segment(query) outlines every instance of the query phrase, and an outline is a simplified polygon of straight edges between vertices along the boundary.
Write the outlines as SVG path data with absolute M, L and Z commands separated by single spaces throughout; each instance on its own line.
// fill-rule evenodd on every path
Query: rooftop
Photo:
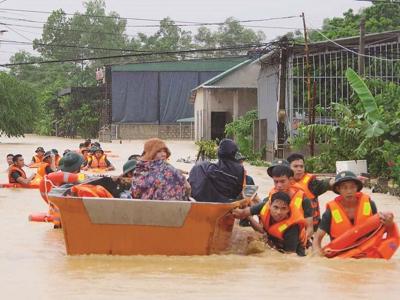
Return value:
M 147 71 L 160 72 L 168 72 L 191 71 L 196 72 L 205 71 L 209 71 L 222 72 L 227 70 L 247 60 L 247 57 L 234 57 L 232 58 L 201 59 L 191 60 L 179 60 L 175 61 L 153 62 L 139 63 L 119 65 L 115 65 L 111 66 L 113 72 L 143 72 Z

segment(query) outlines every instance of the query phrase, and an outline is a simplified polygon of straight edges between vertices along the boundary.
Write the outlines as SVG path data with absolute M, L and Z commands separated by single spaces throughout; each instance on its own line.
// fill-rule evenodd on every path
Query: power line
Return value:
M 74 59 L 51 60 L 34 62 L 25 62 L 9 64 L 1 64 L 0 67 L 7 67 L 23 65 L 45 64 L 52 63 L 77 62 L 85 61 L 98 60 L 118 58 L 141 57 L 151 56 L 156 55 L 174 55 L 195 53 L 214 52 L 226 51 L 233 50 L 245 50 L 253 47 L 270 46 L 275 44 L 278 42 L 271 42 L 263 45 L 253 45 L 252 47 L 246 46 L 240 46 L 228 47 L 216 48 L 194 49 L 185 50 L 171 51 L 150 52 L 146 53 L 126 54 L 109 56 L 89 57 Z
M 107 15 L 109 16 L 97 15 L 92 15 L 76 13 L 72 13 L 62 12 L 66 15 L 70 15 L 74 16 L 77 14 L 80 16 L 91 18 L 105 18 L 120 19 L 129 20 L 142 21 L 159 22 L 164 19 L 151 19 L 131 17 L 126 17 Z M 241 23 L 254 22 L 260 22 L 264 21 L 277 20 L 295 18 L 300 18 L 299 14 L 294 16 L 273 17 L 260 19 L 244 20 L 237 20 Z M 0 11 L 11 11 L 31 13 L 47 14 L 51 14 L 55 11 L 28 10 L 21 9 L 5 8 L 0 8 Z M 192 24 L 197 26 L 201 26 L 202 24 L 207 25 L 220 25 L 225 23 L 223 22 L 205 22 L 183 21 L 175 20 L 175 22 L 180 23 Z M 188 26 L 186 25 L 180 25 L 183 26 Z M 149 25 L 152 26 L 154 25 Z
M 11 40 L 0 40 L 0 43 L 12 44 L 19 45 L 36 45 L 40 46 L 49 47 L 74 48 L 81 49 L 96 50 L 117 51 L 138 52 L 150 52 L 146 50 L 127 49 L 125 48 L 112 48 L 98 47 L 84 46 L 65 44 L 56 44 L 36 43 L 31 42 L 33 41 L 28 42 Z

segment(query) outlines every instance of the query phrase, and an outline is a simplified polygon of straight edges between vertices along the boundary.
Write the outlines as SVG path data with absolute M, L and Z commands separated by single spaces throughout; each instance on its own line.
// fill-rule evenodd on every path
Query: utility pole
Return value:
M 365 70 L 365 61 L 364 57 L 365 53 L 365 17 L 362 17 L 360 21 L 360 33 L 359 46 L 358 65 L 358 72 L 360 76 L 364 76 Z
M 305 48 L 306 63 L 307 89 L 308 112 L 308 114 L 309 125 L 313 124 L 313 119 L 314 103 L 313 99 L 311 96 L 311 68 L 309 56 L 308 38 L 307 29 L 306 25 L 304 11 L 302 14 L 304 32 Z M 310 135 L 310 155 L 314 157 L 314 136 L 312 132 Z

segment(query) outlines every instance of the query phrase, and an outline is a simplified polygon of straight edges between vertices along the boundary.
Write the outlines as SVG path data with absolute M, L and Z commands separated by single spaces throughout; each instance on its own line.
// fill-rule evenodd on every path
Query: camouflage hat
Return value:
M 41 152 L 45 153 L 45 151 L 43 147 L 38 147 L 35 152 L 36 153 Z
M 338 190 L 337 192 L 337 187 L 342 183 L 344 182 L 351 181 L 355 182 L 357 186 L 357 189 L 358 193 L 363 187 L 363 185 L 360 179 L 358 179 L 356 175 L 353 172 L 349 171 L 342 171 L 336 175 L 334 183 L 332 189 L 336 194 L 339 194 Z
M 285 166 L 289 168 L 290 168 L 290 165 L 288 161 L 284 159 L 277 159 L 273 161 L 271 165 L 267 168 L 267 172 L 270 177 L 272 177 L 272 171 L 274 167 L 279 166 Z

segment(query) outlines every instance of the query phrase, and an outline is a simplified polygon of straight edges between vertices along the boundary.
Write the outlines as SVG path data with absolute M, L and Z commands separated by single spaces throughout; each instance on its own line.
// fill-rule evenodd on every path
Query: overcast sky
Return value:
M 254 19 L 299 15 L 304 12 L 309 27 L 320 27 L 325 18 L 339 16 L 350 8 L 356 11 L 371 5 L 367 2 L 361 2 L 353 0 L 335 0 L 331 1 L 325 0 L 139 0 L 106 0 L 107 11 L 115 11 L 122 17 L 133 17 L 140 18 L 161 19 L 168 16 L 175 20 L 203 22 L 218 22 L 223 21 L 228 17 L 232 16 L 239 20 Z M 0 30 L 8 30 L 1 36 L 1 40 L 11 40 L 28 42 L 41 36 L 41 29 L 32 26 L 41 26 L 41 24 L 24 22 L 20 20 L 11 20 L 6 18 L 26 19 L 45 22 L 48 15 L 24 12 L 1 11 L 1 8 L 8 8 L 49 11 L 61 8 L 67 13 L 79 11 L 84 12 L 83 0 L 66 0 L 62 1 L 52 0 L 0 0 L 0 23 L 25 25 L 33 27 L 6 27 L 0 24 Z M 10 56 L 19 50 L 33 51 L 31 46 L 11 45 L 0 41 L 0 63 L 8 62 Z M 251 23 L 253 25 L 301 28 L 302 24 L 300 17 L 295 19 L 277 20 L 265 22 Z M 286 29 L 266 29 L 252 28 L 264 31 L 268 41 L 290 30 Z M 140 31 L 144 32 L 143 28 L 128 28 L 127 33 L 133 35 Z M 155 24 L 151 22 L 138 21 L 127 21 L 131 25 Z M 191 32 L 196 32 L 196 28 L 190 28 Z

